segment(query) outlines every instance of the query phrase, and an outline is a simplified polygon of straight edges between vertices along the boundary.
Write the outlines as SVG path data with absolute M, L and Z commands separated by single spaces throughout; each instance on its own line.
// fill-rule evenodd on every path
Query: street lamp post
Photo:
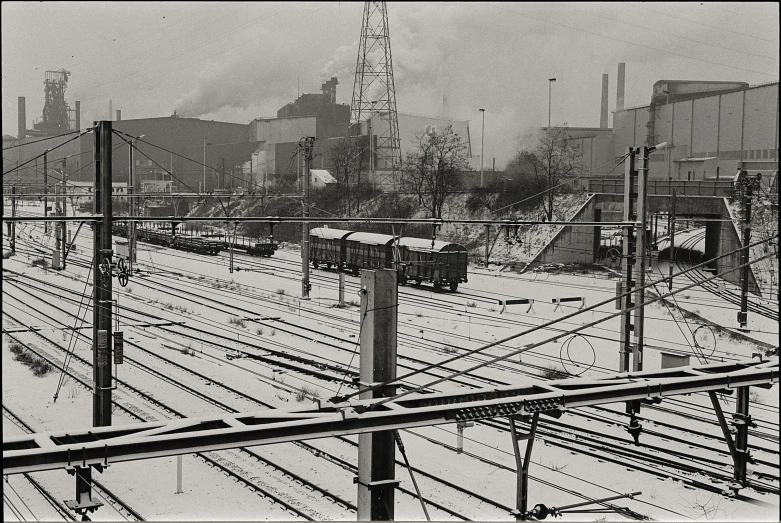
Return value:
M 549 101 L 548 122 L 548 127 L 550 130 L 551 122 L 551 101 L 552 83 L 556 81 L 556 78 L 550 78 L 548 79 L 549 83 Z
M 205 194 L 206 190 L 206 140 L 204 137 L 203 142 L 203 186 L 202 190 Z
M 482 119 L 481 142 L 481 158 L 480 181 L 480 188 L 484 187 L 484 173 L 483 169 L 484 149 L 484 121 L 485 109 L 479 109 L 482 115 Z

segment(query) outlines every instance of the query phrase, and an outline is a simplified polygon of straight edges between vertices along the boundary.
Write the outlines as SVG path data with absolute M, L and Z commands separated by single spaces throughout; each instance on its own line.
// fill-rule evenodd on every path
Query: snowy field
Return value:
M 183 384 L 238 411 L 301 406 L 353 390 L 340 382 L 344 369 L 358 369 L 358 278 L 347 276 L 346 308 L 337 308 L 337 273 L 312 269 L 312 300 L 300 301 L 300 258 L 294 245 L 269 258 L 252 258 L 237 253 L 235 264 L 243 270 L 230 274 L 227 254 L 200 256 L 141 243 L 138 259 L 142 273 L 122 289 L 114 282 L 128 361 L 119 368 L 115 401 L 129 409 L 115 408 L 113 425 L 139 422 L 129 411 L 149 420 L 175 417 L 172 412 L 139 396 L 134 387 L 187 417 L 224 413 L 224 408 L 182 389 Z M 779 512 L 778 387 L 752 389 L 751 412 L 757 422 L 757 436 L 748 438 L 758 463 L 749 467 L 749 478 L 761 487 L 741 489 L 739 499 L 723 495 L 733 467 L 707 395 L 677 397 L 641 411 L 645 431 L 637 448 L 625 430 L 627 420 L 622 403 L 572 411 L 540 428 L 532 456 L 529 503 L 558 506 L 640 490 L 641 496 L 611 502 L 654 520 L 777 521 Z M 588 377 L 604 377 L 617 372 L 619 318 L 608 319 L 573 336 L 567 331 L 615 314 L 615 280 L 567 274 L 514 274 L 470 266 L 469 281 L 455 293 L 435 292 L 428 285 L 400 287 L 398 326 L 399 373 L 502 339 L 603 301 L 604 305 L 486 350 L 481 356 L 448 364 L 449 370 L 462 370 L 532 343 L 542 345 L 492 366 L 479 369 L 459 382 L 437 384 L 437 391 L 530 382 L 561 372 Z M 61 378 L 58 369 L 38 378 L 9 350 L 13 343 L 25 343 L 61 364 L 65 356 L 52 342 L 74 349 L 68 369 L 87 378 L 92 370 L 74 356 L 91 360 L 88 339 L 73 340 L 63 330 L 91 317 L 80 304 L 91 250 L 91 232 L 84 226 L 64 272 L 32 267 L 32 240 L 53 246 L 53 240 L 31 225 L 22 228 L 17 255 L 4 261 L 3 328 L 38 327 L 41 333 L 21 332 L 3 336 L 3 404 L 37 431 L 84 428 L 91 425 L 91 391 L 68 377 L 53 402 Z M 509 434 L 494 425 L 479 423 L 465 430 L 463 453 L 457 453 L 455 424 L 401 431 L 412 466 L 422 471 L 416 478 L 433 519 L 514 520 L 507 510 L 515 506 L 515 463 Z M 176 457 L 111 465 L 98 479 L 148 520 L 288 520 L 301 518 L 192 455 L 184 456 L 183 493 L 176 493 Z M 355 504 L 356 436 L 252 448 L 265 462 L 236 450 L 211 453 L 226 466 L 314 519 L 356 520 L 355 511 L 296 483 L 269 463 L 273 463 Z M 735 307 L 696 287 L 676 295 L 678 306 L 709 321 L 703 322 L 656 303 L 646 309 L 644 370 L 660 369 L 662 353 L 690 355 L 692 364 L 749 358 L 767 349 L 751 338 L 777 346 L 778 322 L 750 313 L 750 333 L 736 333 Z M 4 515 L 6 519 L 62 520 L 22 476 L 8 477 L 3 491 L 30 513 Z M 57 499 L 73 499 L 73 478 L 60 470 L 32 475 Z M 410 494 L 396 492 L 396 519 L 425 520 L 419 501 Z M 583 521 L 631 519 L 627 512 L 570 515 L 565 520 Z M 117 510 L 105 505 L 96 514 L 97 519 L 124 520 Z M 395 473 L 403 488 L 415 492 L 406 469 L 399 464 Z M 503 310 L 498 300 L 531 297 L 534 306 L 512 305 Z M 3 438 L 22 433 L 3 415 Z M 734 410 L 734 396 L 724 396 L 722 406 L 728 419 Z M 424 385 L 437 378 L 419 374 L 408 380 L 410 385 Z M 290 367 L 293 356 L 300 366 L 321 372 L 313 375 Z M 582 298 L 557 308 L 554 298 Z M 677 467 L 653 459 L 673 456 Z M 159 327 L 140 325 L 165 322 L 184 324 Z M 651 274 L 668 274 L 664 263 Z M 222 385 L 238 389 L 244 396 L 233 394 Z

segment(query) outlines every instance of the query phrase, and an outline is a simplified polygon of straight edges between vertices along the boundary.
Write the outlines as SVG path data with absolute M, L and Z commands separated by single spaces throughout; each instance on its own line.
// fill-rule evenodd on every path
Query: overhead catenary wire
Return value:
M 43 152 L 36 156 L 22 163 L 3 172 L 3 176 L 9 174 L 30 163 L 59 148 L 71 142 L 92 131 L 93 127 L 80 132 L 77 136 L 76 136 Z
M 541 325 L 510 336 L 437 363 L 429 365 L 401 376 L 390 382 L 374 385 L 364 390 L 373 390 L 381 387 L 385 387 L 394 381 L 407 378 L 411 376 L 456 360 L 484 351 L 489 348 L 512 340 L 554 324 L 564 319 L 568 319 L 615 301 L 615 297 L 580 310 L 556 320 L 549 321 Z M 505 355 L 499 356 L 473 367 L 453 373 L 447 377 L 439 379 L 411 390 L 381 400 L 366 408 L 374 408 L 412 393 L 454 378 L 463 374 L 522 353 L 530 349 L 549 342 L 555 338 L 551 338 L 510 352 Z M 654 298 L 625 310 L 614 313 L 593 322 L 574 328 L 570 332 L 575 333 L 612 318 L 632 311 L 669 296 L 683 291 L 736 270 L 743 267 L 741 266 L 728 270 L 699 282 L 672 291 L 658 298 Z M 701 267 L 713 260 L 709 260 L 697 266 L 681 271 L 673 276 L 679 276 Z M 713 259 L 729 256 L 741 251 L 742 248 L 721 255 Z M 626 292 L 622 296 L 633 294 L 642 288 L 636 288 Z M 772 255 L 767 255 L 749 262 L 749 264 L 754 263 Z M 654 282 L 644 285 L 642 289 L 652 287 Z M 357 394 L 353 392 L 340 400 L 343 400 Z M 764 242 L 761 241 L 751 245 L 757 245 Z M 778 237 L 777 233 L 774 237 Z

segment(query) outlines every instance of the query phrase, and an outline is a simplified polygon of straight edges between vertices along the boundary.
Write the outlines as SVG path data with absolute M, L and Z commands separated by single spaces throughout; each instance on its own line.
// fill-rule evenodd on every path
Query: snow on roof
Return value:
M 388 244 L 394 240 L 394 237 L 390 235 L 373 233 L 360 232 L 356 232 L 347 239 L 353 241 L 357 241 L 362 243 L 366 243 L 379 245 L 383 245 Z
M 310 235 L 312 235 L 327 239 L 342 239 L 347 235 L 353 233 L 353 231 L 346 230 L 336 229 L 325 227 L 318 227 L 310 230 Z
M 413 249 L 420 249 L 440 251 L 449 246 L 456 246 L 461 248 L 449 250 L 462 250 L 466 252 L 465 248 L 457 244 L 438 240 L 434 240 L 432 248 L 432 241 L 428 239 L 409 237 L 402 237 L 399 241 L 399 246 L 401 246 Z
M 337 180 L 326 170 L 322 169 L 310 169 L 311 176 L 315 176 L 319 178 L 322 182 L 327 184 L 330 183 L 336 183 Z

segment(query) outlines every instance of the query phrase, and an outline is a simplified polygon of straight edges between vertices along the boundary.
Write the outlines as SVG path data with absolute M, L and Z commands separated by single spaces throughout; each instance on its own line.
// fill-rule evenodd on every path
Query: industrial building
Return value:
M 628 108 L 624 108 L 624 64 L 619 64 L 616 104 L 612 128 L 607 127 L 608 91 L 607 75 L 603 75 L 600 127 L 569 127 L 567 132 L 581 153 L 581 175 L 588 177 L 617 176 L 617 165 L 629 146 L 668 144 L 650 155 L 649 179 L 680 180 L 698 180 L 733 177 L 738 169 L 764 173 L 768 182 L 778 170 L 779 126 L 779 82 L 774 82 L 752 86 L 744 82 L 729 82 L 674 80 L 659 80 L 652 86 L 650 104 Z

